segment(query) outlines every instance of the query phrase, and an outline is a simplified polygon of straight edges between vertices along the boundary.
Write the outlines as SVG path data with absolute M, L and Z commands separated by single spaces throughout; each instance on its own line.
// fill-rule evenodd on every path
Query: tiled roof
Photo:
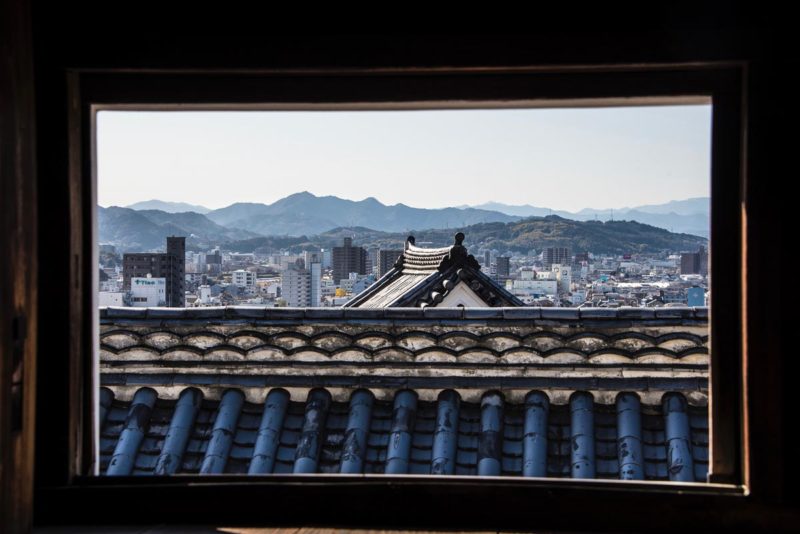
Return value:
M 705 402 L 708 372 L 708 329 L 706 309 L 643 310 L 639 309 L 598 310 L 541 308 L 317 309 L 246 308 L 154 309 L 109 308 L 101 310 L 101 376 L 104 384 L 130 388 L 146 385 L 216 387 L 290 387 L 449 388 L 490 388 L 543 389 L 554 393 L 587 390 L 605 397 L 623 390 L 635 390 L 650 400 L 668 391 L 682 391 L 694 402 Z
M 435 399 L 424 398 L 411 390 L 398 390 L 380 398 L 361 388 L 342 398 L 322 388 L 291 392 L 278 388 L 269 390 L 261 400 L 250 401 L 242 391 L 231 387 L 211 399 L 196 388 L 183 388 L 164 394 L 144 386 L 127 396 L 115 395 L 109 387 L 101 390 L 101 473 L 114 475 L 141 474 L 246 474 L 297 473 L 439 474 L 704 481 L 708 470 L 708 426 L 706 408 L 690 405 L 681 394 L 665 394 L 657 404 L 642 404 L 635 393 L 622 393 L 610 404 L 595 403 L 589 393 L 576 392 L 564 403 L 553 402 L 542 392 L 532 391 L 513 401 L 501 393 L 485 390 L 475 402 L 467 402 L 454 390 L 442 390 Z
M 368 288 L 345 304 L 345 307 L 377 308 L 396 307 L 434 307 L 444 300 L 450 292 L 460 284 L 464 284 L 488 306 L 523 306 L 522 302 L 482 272 L 479 264 L 463 245 L 464 234 L 460 232 L 455 235 L 455 244 L 449 247 L 432 249 L 417 247 L 413 236 L 409 236 L 404 251 L 393 268 Z
M 708 316 L 706 308 L 633 309 L 481 308 L 292 309 L 232 308 L 168 309 L 103 308 L 100 312 L 100 353 L 102 444 L 102 472 L 112 474 L 140 473 L 289 472 L 429 473 L 617 477 L 621 475 L 658 479 L 704 480 L 707 468 Z

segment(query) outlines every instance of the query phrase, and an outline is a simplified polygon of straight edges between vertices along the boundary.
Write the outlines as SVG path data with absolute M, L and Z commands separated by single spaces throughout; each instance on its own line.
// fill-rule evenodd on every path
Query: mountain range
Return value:
M 360 201 L 347 200 L 332 196 L 318 197 L 306 191 L 285 197 L 271 204 L 237 203 L 201 214 L 196 209 L 208 210 L 200 206 L 152 200 L 125 207 L 98 208 L 100 227 L 100 242 L 114 245 L 122 251 L 160 250 L 167 235 L 187 235 L 187 246 L 199 248 L 235 242 L 256 241 L 270 235 L 273 242 L 291 243 L 307 240 L 306 236 L 323 236 L 338 229 L 362 228 L 365 234 L 384 233 L 387 240 L 395 239 L 394 234 L 404 235 L 411 231 L 442 230 L 449 235 L 456 228 L 480 228 L 488 224 L 506 225 L 523 221 L 548 220 L 551 215 L 563 222 L 556 226 L 577 236 L 576 227 L 565 222 L 603 222 L 612 218 L 611 210 L 584 209 L 576 213 L 554 211 L 529 205 L 515 206 L 497 203 L 487 203 L 479 206 L 435 209 L 414 208 L 403 204 L 388 206 L 371 197 Z M 708 214 L 708 198 L 697 198 L 663 204 L 613 210 L 614 223 L 623 218 L 647 225 L 702 237 L 707 236 Z M 525 240 L 504 239 L 504 243 L 512 247 L 526 247 Z M 532 241 L 542 242 L 546 236 L 542 234 Z M 597 239 L 601 236 L 595 231 L 590 233 Z M 187 205 L 195 209 L 181 212 Z
M 205 214 L 209 219 L 223 226 L 245 228 L 263 235 L 299 235 L 318 234 L 340 226 L 363 226 L 390 232 L 400 232 L 415 228 L 436 228 L 459 227 L 482 222 L 510 222 L 520 218 L 496 211 L 474 208 L 453 208 L 431 209 L 415 208 L 402 204 L 386 205 L 371 197 L 358 201 L 347 200 L 332 196 L 316 196 L 306 191 L 288 196 L 269 205 L 253 203 L 237 203 Z
M 207 215 L 210 220 L 225 227 L 244 228 L 262 235 L 285 235 L 294 236 L 316 234 L 341 226 L 364 226 L 390 232 L 407 230 L 411 228 L 439 228 L 458 227 L 485 222 L 509 222 L 527 217 L 554 215 L 578 221 L 623 219 L 636 221 L 680 233 L 688 233 L 708 238 L 710 201 L 709 197 L 699 197 L 659 204 L 612 209 L 586 208 L 576 212 L 571 212 L 528 205 L 512 205 L 494 202 L 473 206 L 463 206 L 435 209 L 414 208 L 403 204 L 386 205 L 371 197 L 357 202 L 332 196 L 316 196 L 308 192 L 301 192 L 286 197 L 271 204 L 253 203 L 238 203 L 216 210 L 184 203 L 153 200 L 132 204 L 126 207 L 137 211 L 154 210 L 175 213 L 190 211 Z
M 99 243 L 113 245 L 121 252 L 138 252 L 164 249 L 166 236 L 175 235 L 187 236 L 187 246 L 209 248 L 215 245 L 258 236 L 258 234 L 245 230 L 225 227 L 218 225 L 203 215 L 195 212 L 169 213 L 159 210 L 137 210 L 119 207 L 98 208 Z

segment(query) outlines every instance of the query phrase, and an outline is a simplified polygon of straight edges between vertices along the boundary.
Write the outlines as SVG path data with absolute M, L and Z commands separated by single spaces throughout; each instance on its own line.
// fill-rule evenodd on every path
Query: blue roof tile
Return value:
M 185 448 L 177 473 L 199 473 L 205 456 L 225 454 L 223 473 L 246 474 L 252 460 L 264 405 L 246 402 L 240 408 L 238 418 L 234 420 L 236 405 L 228 408 L 229 422 L 217 422 L 220 401 L 203 399 Z M 591 410 L 594 418 L 593 445 L 595 478 L 616 478 L 620 476 L 617 449 L 615 405 L 585 404 L 576 407 Z M 662 405 L 643 405 L 641 417 L 644 478 L 664 481 L 670 477 L 667 463 L 669 444 L 665 441 L 664 414 Z M 153 474 L 177 405 L 176 401 L 157 398 L 146 422 L 146 428 L 130 469 L 133 474 Z M 461 402 L 459 408 L 456 449 L 453 461 L 453 474 L 478 475 L 482 426 L 489 423 L 482 417 L 480 404 Z M 549 406 L 547 438 L 547 477 L 569 477 L 573 462 L 570 421 L 574 414 L 569 405 L 558 404 Z M 521 476 L 526 462 L 522 428 L 524 405 L 505 402 L 502 406 L 502 432 L 497 473 L 504 476 Z M 341 469 L 347 424 L 353 424 L 349 401 L 329 402 L 328 419 L 324 426 L 316 472 L 338 473 Z M 420 401 L 411 438 L 410 456 L 406 471 L 413 474 L 431 474 L 438 402 Z M 360 473 L 384 473 L 391 427 L 392 400 L 374 401 Z M 296 449 L 304 424 L 307 402 L 289 402 L 283 420 L 272 473 L 292 473 L 297 455 Z M 678 410 L 685 409 L 683 421 L 688 424 L 692 442 L 692 480 L 704 482 L 708 468 L 707 416 L 704 408 L 689 405 L 676 404 Z M 101 468 L 106 470 L 130 410 L 130 402 L 114 398 L 101 433 Z M 209 454 L 208 444 L 213 435 L 212 428 L 231 426 L 232 438 L 229 448 L 219 447 Z

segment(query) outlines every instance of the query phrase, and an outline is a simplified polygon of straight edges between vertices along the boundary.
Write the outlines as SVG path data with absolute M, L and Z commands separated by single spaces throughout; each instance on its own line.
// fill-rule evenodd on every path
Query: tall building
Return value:
M 379 265 L 379 252 L 380 252 L 378 248 L 372 248 L 367 250 L 366 269 L 364 274 L 372 274 L 378 271 Z
M 211 253 L 207 253 L 205 258 L 207 264 L 221 265 L 222 259 L 220 251 L 217 249 Z
M 486 250 L 484 254 L 484 262 L 483 267 L 482 265 L 484 271 L 488 272 L 491 262 L 491 254 L 489 250 Z
M 290 265 L 282 272 L 281 279 L 281 297 L 286 301 L 288 306 L 293 307 L 317 307 L 321 305 L 321 263 L 317 262 L 312 263 L 306 268 L 302 259 L 298 259 L 295 264 Z
M 220 274 L 222 271 L 222 266 L 223 258 L 218 248 L 213 251 L 206 254 L 206 272 L 213 274 Z
M 569 265 L 571 262 L 569 249 L 565 247 L 548 247 L 543 252 L 543 261 L 545 269 L 550 270 L 553 265 Z
M 307 268 L 310 278 L 310 299 L 309 306 L 313 307 L 317 307 L 321 306 L 322 298 L 321 279 L 322 281 L 322 266 L 320 262 L 312 262 Z
M 166 282 L 166 307 L 185 307 L 185 237 L 169 236 L 167 240 L 166 253 L 124 253 L 123 258 L 123 289 L 131 292 L 131 283 L 133 278 L 145 278 L 149 275 L 154 278 L 164 278 Z
M 321 249 L 321 258 L 322 266 L 321 264 L 322 269 L 332 269 L 332 249 Z
M 681 253 L 681 274 L 707 274 L 708 270 L 708 257 L 704 247 L 700 247 L 697 252 L 691 253 Z
M 200 253 L 195 254 L 193 258 L 193 267 L 195 273 L 206 273 L 206 254 L 202 252 L 198 252 Z
M 382 249 L 379 253 L 378 271 L 376 276 L 380 277 L 382 276 L 392 269 L 397 260 L 403 253 L 403 249 Z
M 290 265 L 281 272 L 281 297 L 286 301 L 288 306 L 293 307 L 305 307 L 309 305 L 311 294 L 311 280 L 308 271 L 304 268 L 302 260 L 297 260 L 296 263 Z
M 498 256 L 496 259 L 496 279 L 505 279 L 509 278 L 510 274 L 510 258 L 503 256 Z
M 366 270 L 367 256 L 366 250 L 361 247 L 354 247 L 352 244 L 352 238 L 345 237 L 343 241 L 343 246 L 333 248 L 333 280 L 337 283 L 342 279 L 348 278 L 350 272 L 354 272 L 360 274 L 367 274 Z
M 322 252 L 305 251 L 301 254 L 304 261 L 304 266 L 307 267 L 314 263 L 320 263 L 322 260 Z

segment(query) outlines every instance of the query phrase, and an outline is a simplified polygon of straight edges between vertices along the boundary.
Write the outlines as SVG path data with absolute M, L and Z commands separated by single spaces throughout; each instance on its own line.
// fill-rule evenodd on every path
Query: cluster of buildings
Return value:
M 364 301 L 358 296 L 389 284 L 409 291 L 416 283 L 416 277 L 432 275 L 454 248 L 429 249 L 416 246 L 412 238 L 401 247 L 386 249 L 358 247 L 349 236 L 343 239 L 341 246 L 295 253 L 280 251 L 269 254 L 227 252 L 218 248 L 206 251 L 186 251 L 185 237 L 167 237 L 165 252 L 125 253 L 120 257 L 111 247 L 101 246 L 100 306 L 167 307 L 242 305 L 305 307 L 338 307 Z M 708 301 L 708 255 L 705 249 L 680 253 L 599 255 L 584 251 L 573 253 L 565 247 L 549 247 L 540 251 L 532 250 L 524 254 L 478 248 L 480 263 L 471 255 L 470 272 L 480 273 L 479 287 L 490 287 L 492 294 L 522 306 L 560 307 L 610 307 L 705 306 Z M 393 282 L 401 273 L 409 274 L 413 277 Z M 462 305 L 479 305 L 465 297 Z M 408 267 L 416 261 L 423 262 L 413 268 Z
M 270 254 L 242 253 L 222 251 L 218 248 L 206 251 L 186 251 L 185 237 L 167 237 L 165 252 L 129 253 L 118 254 L 113 246 L 101 245 L 100 285 L 99 306 L 160 307 L 179 307 L 233 305 L 256 305 L 302 307 L 340 306 L 365 289 L 390 270 L 402 253 L 402 249 L 368 249 L 353 245 L 352 238 L 344 238 L 341 246 L 298 253 L 283 251 Z
M 164 306 L 171 307 L 185 307 L 186 272 L 185 252 L 185 237 L 170 236 L 166 241 L 166 253 L 128 253 L 124 254 L 122 263 L 116 262 L 112 265 L 101 265 L 99 304 L 108 305 L 142 307 Z
M 506 271 L 504 258 L 498 258 L 498 264 L 504 267 L 495 270 L 495 278 L 504 283 L 506 289 L 528 305 L 566 307 L 611 307 L 706 306 L 708 302 L 708 255 L 704 248 L 694 252 L 649 254 L 597 255 L 587 252 L 572 254 L 565 248 L 547 248 L 537 255 L 511 257 L 511 268 Z

